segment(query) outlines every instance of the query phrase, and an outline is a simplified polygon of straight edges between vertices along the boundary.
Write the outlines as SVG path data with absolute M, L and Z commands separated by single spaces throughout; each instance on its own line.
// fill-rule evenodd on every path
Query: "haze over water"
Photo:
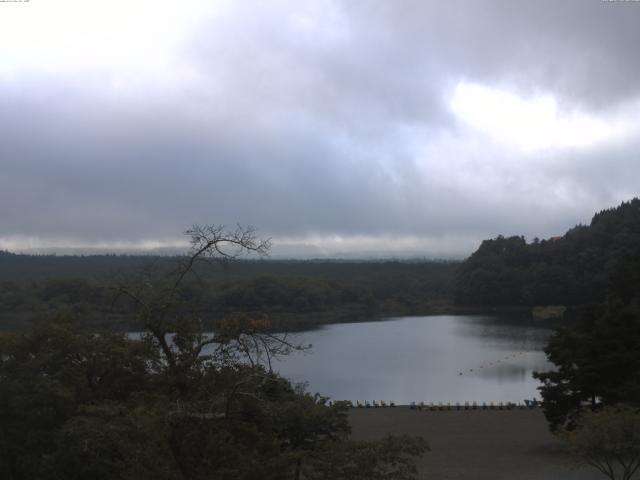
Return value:
M 392 400 L 399 404 L 423 401 L 427 402 L 504 401 L 520 402 L 527 398 L 540 397 L 536 389 L 539 383 L 531 377 L 534 371 L 543 371 L 551 368 L 542 350 L 550 333 L 550 329 L 531 323 L 515 322 L 493 316 L 429 316 L 425 317 L 402 317 L 381 321 L 327 325 L 319 329 L 295 334 L 295 341 L 300 344 L 313 344 L 310 352 L 296 352 L 274 364 L 274 369 L 295 382 L 308 381 L 310 392 L 318 392 L 338 400 Z

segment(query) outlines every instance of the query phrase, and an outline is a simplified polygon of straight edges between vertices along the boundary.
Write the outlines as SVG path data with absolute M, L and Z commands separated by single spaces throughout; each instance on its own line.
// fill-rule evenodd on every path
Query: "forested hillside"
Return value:
M 182 286 L 182 299 L 200 307 L 203 318 L 213 321 L 231 312 L 246 312 L 266 314 L 277 324 L 292 326 L 373 315 L 420 314 L 443 311 L 451 305 L 451 281 L 456 264 L 444 262 L 398 262 L 267 261 L 204 262 L 196 267 L 197 274 Z M 40 256 L 18 255 L 2 252 L 0 256 L 0 328 L 19 328 L 33 318 L 62 310 L 76 314 L 86 322 L 103 325 L 127 322 L 132 309 L 129 303 L 116 299 L 116 287 L 123 282 L 129 284 L 147 275 L 155 279 L 168 275 L 175 268 L 181 257 L 157 257 L 104 255 L 88 256 Z
M 386 261 L 381 262 L 245 260 L 199 265 L 195 277 L 183 286 L 182 297 L 201 306 L 204 318 L 213 320 L 231 312 L 248 312 L 265 314 L 287 326 L 377 315 L 423 314 L 452 311 L 452 307 L 493 307 L 547 305 L 576 305 L 603 300 L 613 274 L 640 254 L 640 200 L 636 198 L 617 207 L 596 213 L 588 226 L 578 225 L 561 237 L 527 243 L 523 237 L 499 237 L 486 241 L 463 263 L 419 261 L 415 262 Z M 132 306 L 115 299 L 115 287 L 121 282 L 144 275 L 163 277 L 173 270 L 181 257 L 94 255 L 88 256 L 18 255 L 0 251 L 0 325 L 4 328 L 19 328 L 34 318 L 62 310 L 74 313 L 93 324 L 126 323 Z
M 603 300 L 613 274 L 640 254 L 640 199 L 635 198 L 618 206 L 595 214 L 589 226 L 578 225 L 561 237 L 527 243 L 523 237 L 499 237 L 485 241 L 456 271 L 454 286 L 455 302 L 460 305 L 522 306 L 559 304 L 575 305 Z

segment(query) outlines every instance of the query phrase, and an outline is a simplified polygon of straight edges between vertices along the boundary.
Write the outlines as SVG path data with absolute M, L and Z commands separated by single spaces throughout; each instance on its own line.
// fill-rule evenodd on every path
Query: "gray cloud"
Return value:
M 398 248 L 423 250 L 426 255 L 468 254 L 480 239 L 498 234 L 553 235 L 589 218 L 593 211 L 638 193 L 637 143 L 631 135 L 590 147 L 549 149 L 529 152 L 508 148 L 465 126 L 448 107 L 449 99 L 459 82 L 477 83 L 523 96 L 553 95 L 563 112 L 581 112 L 611 121 L 627 116 L 632 133 L 640 129 L 634 107 L 640 96 L 640 61 L 633 49 L 640 43 L 640 6 L 624 2 L 428 2 L 408 0 L 314 4 L 245 2 L 229 6 L 220 14 L 200 19 L 180 46 L 178 68 L 186 68 L 190 75 L 170 86 L 156 85 L 153 76 L 115 89 L 116 71 L 20 71 L 13 77 L 0 77 L 0 240 L 36 238 L 40 244 L 90 244 L 155 240 L 171 244 L 192 222 L 249 223 L 286 244 L 319 242 L 329 249 L 356 250 L 358 238 L 367 249 L 393 250 L 396 235 Z

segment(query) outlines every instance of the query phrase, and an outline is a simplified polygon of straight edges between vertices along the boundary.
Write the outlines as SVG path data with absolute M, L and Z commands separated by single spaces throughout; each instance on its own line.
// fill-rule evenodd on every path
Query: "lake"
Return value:
M 532 378 L 532 372 L 551 368 L 542 350 L 551 332 L 548 328 L 533 323 L 493 316 L 445 315 L 437 316 L 391 318 L 383 321 L 333 324 L 309 331 L 289 335 L 298 344 L 312 344 L 311 352 L 297 352 L 274 363 L 273 368 L 294 382 L 308 382 L 308 391 L 317 392 L 337 400 L 382 400 L 405 404 L 412 402 L 463 402 L 467 401 L 488 402 L 521 402 L 526 398 L 541 397 L 536 389 L 539 383 Z

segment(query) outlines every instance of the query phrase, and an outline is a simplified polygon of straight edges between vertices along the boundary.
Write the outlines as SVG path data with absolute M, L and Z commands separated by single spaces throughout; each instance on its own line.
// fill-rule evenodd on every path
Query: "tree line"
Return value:
M 455 264 L 447 262 L 332 262 L 244 261 L 232 259 L 220 265 L 200 264 L 194 267 L 194 275 L 181 283 L 181 295 L 200 308 L 202 317 L 210 324 L 232 312 L 259 313 L 269 315 L 275 324 L 282 327 L 307 326 L 313 323 L 379 315 L 420 314 L 444 311 L 451 306 L 451 283 Z M 5 253 L 0 256 L 0 270 L 4 279 L 0 281 L 0 316 L 6 325 L 25 326 L 28 318 L 45 316 L 56 311 L 64 310 L 96 326 L 122 328 L 133 319 L 134 307 L 125 299 L 115 299 L 114 292 L 119 283 L 144 272 L 151 277 L 161 278 L 173 270 L 185 258 L 177 257 L 121 257 L 117 256 L 77 257 L 38 257 Z M 21 278 L 23 265 L 33 265 L 40 262 L 45 265 L 39 275 L 26 279 Z M 119 273 L 110 273 L 109 265 L 113 266 L 126 265 Z M 62 267 L 55 275 L 47 270 L 50 265 Z M 12 271 L 21 271 L 11 278 Z
M 595 214 L 589 225 L 579 225 L 571 229 L 562 236 L 544 240 L 535 239 L 528 243 L 523 236 L 506 237 L 502 236 L 482 242 L 480 246 L 456 271 L 454 283 L 454 301 L 460 305 L 511 306 L 556 305 L 577 305 L 604 300 L 611 278 L 619 267 L 633 257 L 640 242 L 640 200 L 635 198 L 614 208 L 604 210 Z

